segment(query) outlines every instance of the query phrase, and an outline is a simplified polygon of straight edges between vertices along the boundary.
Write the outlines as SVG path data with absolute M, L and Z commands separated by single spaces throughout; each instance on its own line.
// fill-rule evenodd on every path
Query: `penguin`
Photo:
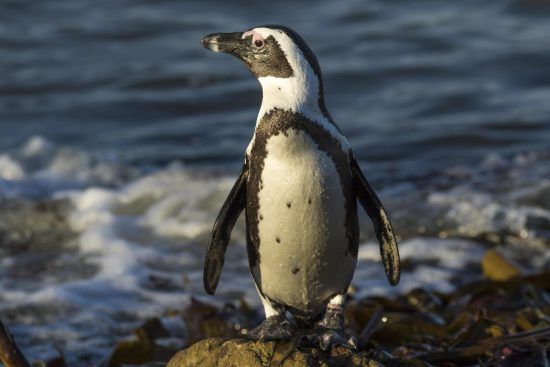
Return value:
M 357 202 L 361 204 L 373 223 L 386 275 L 391 285 L 396 285 L 400 278 L 400 264 L 397 244 L 390 220 L 376 193 L 363 174 L 348 141 L 327 110 L 324 99 L 322 73 L 316 56 L 300 35 L 286 26 L 265 25 L 242 32 L 209 34 L 202 39 L 202 45 L 212 51 L 230 54 L 240 59 L 261 84 L 263 96 L 252 139 L 246 150 L 242 169 L 215 222 L 206 252 L 203 277 L 205 292 L 213 295 L 219 281 L 232 229 L 240 214 L 245 210 L 247 250 L 250 271 L 265 311 L 265 320 L 245 336 L 254 340 L 278 340 L 291 338 L 297 331 L 296 325 L 311 325 L 319 331 L 320 343 L 325 347 L 335 344 L 356 344 L 345 331 L 343 316 L 345 297 L 356 267 L 359 241 Z

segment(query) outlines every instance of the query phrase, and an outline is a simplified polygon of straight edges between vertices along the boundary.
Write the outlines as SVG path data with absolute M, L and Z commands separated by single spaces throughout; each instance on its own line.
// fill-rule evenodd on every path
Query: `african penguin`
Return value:
M 213 51 L 227 53 L 239 58 L 260 82 L 263 95 L 253 137 L 247 149 L 241 174 L 225 202 L 214 225 L 205 260 L 204 285 L 206 292 L 213 295 L 219 280 L 232 227 L 244 208 L 246 213 L 247 247 L 250 270 L 266 312 L 266 320 L 246 335 L 251 339 L 274 340 L 291 337 L 295 327 L 286 317 L 287 310 L 297 320 L 316 325 L 325 347 L 334 342 L 349 340 L 343 330 L 343 310 L 345 295 L 356 268 L 359 237 L 357 210 L 357 199 L 372 220 L 376 232 L 387 277 L 392 285 L 398 284 L 400 274 L 399 253 L 389 218 L 374 191 L 363 175 L 346 138 L 331 117 L 325 106 L 321 70 L 315 55 L 301 37 L 287 26 L 267 25 L 243 32 L 210 34 L 202 40 L 203 46 Z

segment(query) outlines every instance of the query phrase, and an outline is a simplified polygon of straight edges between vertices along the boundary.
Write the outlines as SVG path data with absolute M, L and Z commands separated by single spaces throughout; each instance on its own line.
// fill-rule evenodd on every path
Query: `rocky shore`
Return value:
M 259 342 L 242 339 L 209 338 L 205 339 L 178 353 L 168 363 L 167 367 L 189 367 L 194 366 L 217 367 L 268 366 L 293 367 L 326 366 L 373 367 L 382 365 L 367 356 L 366 352 L 353 352 L 343 347 L 333 348 L 329 353 L 315 348 L 298 348 L 292 341 L 270 342 Z
M 210 333 L 222 330 L 219 316 L 203 314 L 202 322 L 195 318 L 191 332 L 200 335 L 200 340 L 175 355 L 168 363 L 168 367 L 202 366 L 206 367 L 229 366 L 291 366 L 295 367 L 326 366 L 429 366 L 435 365 L 458 366 L 479 363 L 502 366 L 531 365 L 546 365 L 548 358 L 547 351 L 550 346 L 550 274 L 549 270 L 536 274 L 527 274 L 496 251 L 488 250 L 481 264 L 485 279 L 460 287 L 449 295 L 418 289 L 395 299 L 374 297 L 350 302 L 346 311 L 347 326 L 360 338 L 360 350 L 355 352 L 343 347 L 334 348 L 330 351 L 298 346 L 296 340 L 276 342 L 254 342 L 239 337 L 232 331 L 216 337 Z
M 427 367 L 436 365 L 453 366 L 476 365 L 507 366 L 545 366 L 549 365 L 550 333 L 550 269 L 535 274 L 525 272 L 494 250 L 488 250 L 481 264 L 484 279 L 458 287 L 455 291 L 445 294 L 419 288 L 395 298 L 373 297 L 349 300 L 345 316 L 348 331 L 357 336 L 359 348 L 356 352 L 340 346 L 325 352 L 313 345 L 305 345 L 299 335 L 288 341 L 258 342 L 244 339 L 242 335 L 260 322 L 262 316 L 243 302 L 239 305 L 229 304 L 222 309 L 194 299 L 185 310 L 170 315 L 184 320 L 187 329 L 184 334 L 174 335 L 160 318 L 150 320 L 135 331 L 135 340 L 121 341 L 101 367 L 152 366 L 185 367 L 190 366 L 213 367 L 279 366 L 283 367 L 338 366 L 404 366 Z M 0 359 L 6 367 L 26 367 L 30 365 L 7 330 L 3 326 L 0 330 Z M 62 367 L 66 364 L 62 356 L 52 360 L 38 362 L 47 367 Z

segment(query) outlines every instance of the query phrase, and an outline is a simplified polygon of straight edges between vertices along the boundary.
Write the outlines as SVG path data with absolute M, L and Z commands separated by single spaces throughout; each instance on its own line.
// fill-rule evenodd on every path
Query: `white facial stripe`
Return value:
M 262 104 L 258 115 L 257 124 L 264 115 L 275 108 L 297 112 L 301 113 L 311 120 L 316 122 L 338 139 L 344 151 L 349 151 L 350 147 L 349 142 L 327 118 L 323 115 L 319 105 L 319 80 L 313 69 L 306 60 L 298 46 L 295 45 L 292 39 L 283 32 L 275 29 L 263 28 L 256 28 L 248 32 L 260 34 L 264 38 L 271 36 L 277 41 L 281 49 L 285 54 L 290 65 L 294 71 L 294 75 L 289 78 L 280 78 L 271 76 L 257 78 L 262 86 L 263 93 Z
M 244 32 L 242 36 L 242 39 L 244 39 L 249 36 L 252 36 L 252 41 L 253 43 L 257 41 L 258 40 L 264 41 L 265 38 L 259 33 L 254 30 L 249 30 L 251 31 Z
M 256 28 L 251 31 L 260 34 L 266 40 L 270 35 L 276 40 L 282 50 L 285 54 L 288 61 L 295 73 L 304 72 L 306 68 L 311 68 L 301 53 L 299 49 L 294 43 L 291 38 L 287 36 L 284 32 L 276 29 L 264 28 Z
M 265 77 L 258 78 L 263 88 L 263 98 L 262 105 L 258 119 L 274 108 L 279 108 L 298 112 L 305 109 L 310 110 L 318 110 L 319 84 L 318 79 L 310 65 L 307 62 L 299 49 L 290 38 L 282 31 L 266 28 L 256 28 L 252 31 L 259 33 L 265 38 L 272 36 L 278 43 L 281 49 L 284 53 L 294 73 L 291 78 Z

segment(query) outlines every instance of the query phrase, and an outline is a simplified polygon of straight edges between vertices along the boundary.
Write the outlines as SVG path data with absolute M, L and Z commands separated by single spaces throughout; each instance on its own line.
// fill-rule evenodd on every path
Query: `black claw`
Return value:
M 357 340 L 355 337 L 344 330 L 344 322 L 342 308 L 327 308 L 327 309 L 323 318 L 317 325 L 318 344 L 322 350 L 329 350 L 333 347 L 338 346 L 343 346 L 352 350 L 357 350 Z
M 247 339 L 265 341 L 282 340 L 289 339 L 293 336 L 294 328 L 290 323 L 283 315 L 276 315 L 269 317 L 265 320 L 257 327 L 246 334 L 245 336 Z
M 336 346 L 342 346 L 355 351 L 358 349 L 357 343 L 357 339 L 352 335 L 348 334 L 344 329 L 338 331 L 336 330 L 327 330 L 319 334 L 319 345 L 321 349 L 326 351 Z

